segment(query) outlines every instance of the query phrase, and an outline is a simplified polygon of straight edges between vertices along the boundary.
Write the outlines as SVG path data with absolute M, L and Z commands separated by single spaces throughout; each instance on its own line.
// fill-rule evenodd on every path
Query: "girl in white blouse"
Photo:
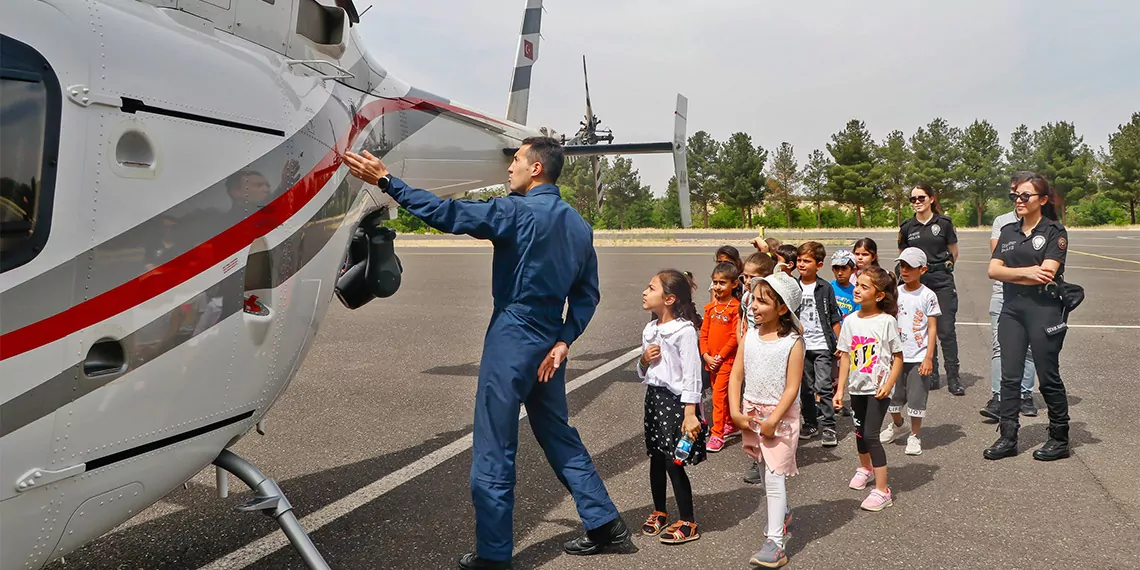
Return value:
M 698 316 L 688 278 L 677 270 L 666 270 L 655 275 L 643 293 L 643 308 L 659 316 L 645 327 L 642 336 L 643 354 L 637 365 L 638 375 L 647 386 L 644 407 L 645 444 L 650 460 L 650 480 L 655 509 L 643 525 L 642 532 L 648 536 L 659 536 L 662 543 L 679 544 L 700 538 L 695 520 L 691 485 L 685 470 L 685 464 L 694 465 L 705 459 L 708 425 L 700 418 L 701 378 L 701 363 L 696 324 Z M 666 475 L 672 482 L 680 517 L 667 527 L 668 519 L 666 508 Z M 674 461 L 674 451 L 683 433 L 694 441 L 689 456 L 685 461 Z

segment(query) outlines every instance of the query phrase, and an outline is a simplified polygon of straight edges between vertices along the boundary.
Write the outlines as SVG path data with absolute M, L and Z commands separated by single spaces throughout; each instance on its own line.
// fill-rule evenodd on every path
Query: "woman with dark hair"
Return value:
M 959 371 L 958 349 L 955 328 L 958 299 L 952 271 L 958 256 L 958 242 L 953 222 L 943 214 L 935 191 L 929 186 L 920 183 L 912 189 L 910 198 L 915 214 L 900 225 L 898 237 L 898 248 L 900 253 L 908 247 L 917 247 L 926 253 L 928 270 L 920 279 L 921 283 L 935 292 L 942 312 L 937 321 L 937 335 L 944 355 L 948 390 L 952 395 L 965 396 L 965 389 L 961 382 Z M 940 388 L 938 365 L 938 347 L 930 347 L 934 349 L 931 389 Z
M 1049 424 L 1049 440 L 1033 454 L 1035 459 L 1045 461 L 1069 457 L 1069 419 L 1067 394 L 1059 372 L 1059 355 L 1067 329 L 1067 310 L 1057 292 L 1063 276 L 1067 250 L 1067 230 L 1057 220 L 1058 197 L 1052 185 L 1041 175 L 1033 172 L 1020 172 L 1013 178 L 1009 197 L 1014 202 L 1018 221 L 1009 223 L 1002 228 L 989 265 L 988 278 L 1003 282 L 1003 305 L 998 324 L 998 336 L 1002 349 L 999 439 L 982 453 L 986 459 L 998 459 L 1017 455 L 1018 418 L 1022 376 L 1027 348 L 1031 347 L 1039 382 L 1039 390 L 1048 408 Z

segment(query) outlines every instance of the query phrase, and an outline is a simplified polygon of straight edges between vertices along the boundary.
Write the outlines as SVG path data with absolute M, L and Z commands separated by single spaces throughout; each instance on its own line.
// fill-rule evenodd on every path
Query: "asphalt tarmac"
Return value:
M 1030 452 L 1047 439 L 1045 409 L 1037 418 L 1023 418 L 1019 456 L 995 462 L 983 460 L 982 450 L 998 437 L 978 413 L 990 396 L 988 233 L 963 232 L 956 276 L 959 296 L 958 339 L 966 397 L 953 397 L 944 388 L 930 396 L 921 456 L 904 456 L 904 440 L 886 447 L 895 506 L 877 514 L 858 509 L 867 492 L 846 488 L 857 463 L 851 418 L 839 418 L 840 446 L 823 449 L 818 438 L 801 444 L 797 457 L 800 474 L 789 481 L 791 568 L 1140 568 L 1140 455 L 1136 444 L 1135 359 L 1140 350 L 1140 321 L 1134 305 L 1140 274 L 1140 231 L 1071 231 L 1067 277 L 1086 288 L 1087 299 L 1072 316 L 1060 364 L 1071 402 L 1073 457 L 1049 464 L 1033 460 Z M 298 377 L 268 416 L 266 436 L 251 434 L 233 448 L 280 484 L 332 568 L 454 569 L 456 559 L 474 546 L 473 514 L 468 487 L 469 440 L 482 337 L 491 309 L 489 247 L 416 247 L 410 239 L 399 251 L 406 271 L 400 292 L 354 312 L 334 304 Z M 716 248 L 670 247 L 599 248 L 602 301 L 591 325 L 572 350 L 569 366 L 571 424 L 577 427 L 627 524 L 635 531 L 652 509 L 641 416 L 644 391 L 632 367 L 646 315 L 639 295 L 656 270 L 669 267 L 693 271 L 704 290 Z M 690 472 L 702 539 L 675 547 L 635 534 L 632 549 L 583 558 L 564 554 L 560 546 L 582 530 L 571 498 L 552 473 L 525 420 L 520 423 L 515 518 L 516 568 L 603 570 L 613 568 L 743 568 L 762 543 L 765 517 L 763 490 L 740 479 L 748 465 L 738 438 Z M 269 517 L 232 511 L 250 494 L 232 478 L 230 498 L 217 499 L 211 467 L 153 507 L 51 568 L 305 568 Z M 873 233 L 885 261 L 894 258 L 894 233 Z M 746 235 L 722 237 L 746 252 Z

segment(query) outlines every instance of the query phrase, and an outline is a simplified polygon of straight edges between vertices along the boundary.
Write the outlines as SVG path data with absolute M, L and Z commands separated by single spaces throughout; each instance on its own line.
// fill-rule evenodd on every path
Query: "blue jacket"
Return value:
M 400 179 L 392 177 L 387 193 L 410 213 L 439 231 L 489 240 L 494 244 L 492 294 L 496 310 L 511 309 L 518 313 L 548 323 L 554 320 L 562 324 L 563 308 L 570 303 L 559 336 L 551 342 L 563 341 L 569 346 L 582 334 L 594 314 L 600 299 L 597 258 L 592 241 L 592 228 L 575 210 L 562 200 L 558 187 L 550 184 L 536 186 L 525 194 L 512 192 L 507 196 L 484 201 L 443 199 L 428 191 L 409 187 Z

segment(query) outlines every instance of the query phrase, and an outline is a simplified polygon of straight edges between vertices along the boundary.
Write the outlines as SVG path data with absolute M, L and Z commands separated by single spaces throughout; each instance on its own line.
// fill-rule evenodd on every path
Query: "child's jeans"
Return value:
M 801 400 L 805 425 L 817 426 L 823 429 L 835 429 L 836 424 L 835 413 L 832 403 L 835 391 L 835 384 L 832 374 L 834 363 L 834 357 L 832 353 L 826 350 L 807 350 L 805 354 L 803 373 L 801 384 Z M 817 406 L 814 398 L 817 394 L 820 400 Z

